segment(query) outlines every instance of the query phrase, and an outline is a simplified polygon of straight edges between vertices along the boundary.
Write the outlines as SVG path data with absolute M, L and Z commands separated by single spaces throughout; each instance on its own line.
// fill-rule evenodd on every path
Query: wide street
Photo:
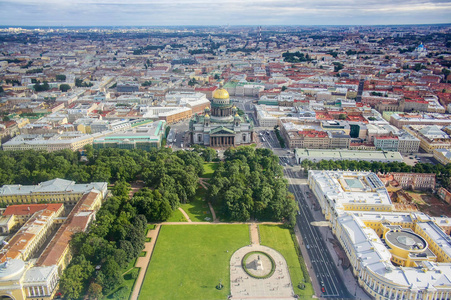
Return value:
M 327 248 L 322 236 L 317 227 L 310 224 L 315 221 L 312 215 L 311 209 L 313 204 L 308 201 L 302 185 L 294 182 L 299 176 L 290 168 L 285 168 L 284 172 L 290 184 L 289 191 L 294 194 L 296 200 L 299 208 L 296 225 L 301 233 L 303 242 L 300 246 L 305 248 L 309 257 L 310 264 L 307 264 L 311 276 L 316 276 L 316 281 L 321 290 L 321 297 L 326 298 L 342 298 L 347 299 L 352 297 L 348 291 L 344 282 L 340 276 L 336 265 Z

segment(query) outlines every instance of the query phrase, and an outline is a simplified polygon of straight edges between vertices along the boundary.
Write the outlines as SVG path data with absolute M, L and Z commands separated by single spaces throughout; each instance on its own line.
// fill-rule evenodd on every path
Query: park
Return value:
M 227 299 L 233 289 L 231 283 L 231 259 L 236 250 L 248 247 L 253 243 L 250 231 L 251 224 L 240 224 L 236 223 L 218 224 L 207 223 L 203 225 L 184 223 L 177 225 L 165 225 L 163 222 L 141 288 L 138 299 Z M 261 245 L 266 248 L 271 247 L 285 259 L 291 281 L 289 286 L 296 296 L 311 297 L 313 292 L 309 279 L 305 277 L 289 230 L 280 225 L 258 225 L 257 239 L 261 239 Z M 269 280 L 277 278 L 277 272 L 269 276 Z M 223 285 L 222 289 L 217 288 L 219 284 Z

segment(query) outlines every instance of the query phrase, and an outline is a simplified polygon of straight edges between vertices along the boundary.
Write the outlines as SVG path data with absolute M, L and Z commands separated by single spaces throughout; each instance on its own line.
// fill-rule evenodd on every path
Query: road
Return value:
M 272 130 L 256 130 L 256 135 L 260 142 L 262 147 L 272 149 L 273 151 L 276 149 L 281 149 L 280 144 L 274 131 Z M 276 153 L 277 156 L 280 153 Z
M 186 147 L 188 142 L 190 140 L 185 138 L 189 135 L 186 134 L 189 129 L 189 120 L 184 120 L 179 122 L 170 124 L 168 125 L 172 128 L 170 129 L 174 129 L 177 131 L 176 136 L 176 142 L 174 143 L 168 143 L 168 146 L 171 146 L 174 150 L 178 150 L 181 149 L 181 143 L 185 144 L 182 146 Z
M 312 225 L 311 222 L 315 221 L 311 212 L 312 204 L 306 200 L 305 192 L 300 184 L 297 184 L 293 181 L 298 177 L 294 171 L 290 168 L 285 168 L 284 173 L 289 182 L 289 191 L 294 194 L 296 200 L 299 208 L 299 212 L 296 225 L 301 233 L 303 241 L 302 247 L 306 248 L 311 264 L 308 268 L 311 273 L 312 269 L 321 288 L 325 287 L 320 297 L 327 298 L 337 298 L 346 299 L 353 298 L 348 291 L 344 282 L 340 276 L 334 261 L 329 252 L 318 228 Z
M 364 84 L 365 80 L 361 79 L 359 82 L 358 89 L 357 93 L 356 102 L 361 102 L 362 98 L 363 91 L 364 87 Z

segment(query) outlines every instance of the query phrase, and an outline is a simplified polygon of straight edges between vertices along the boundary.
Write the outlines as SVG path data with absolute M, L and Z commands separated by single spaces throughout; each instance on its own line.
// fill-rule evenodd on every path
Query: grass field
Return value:
M 230 281 L 229 266 L 231 255 L 238 249 L 250 243 L 248 225 L 162 225 L 156 246 L 143 283 L 139 298 L 141 300 L 151 299 L 156 300 L 184 299 L 203 300 L 226 299 L 230 291 Z M 217 290 L 215 287 L 221 279 L 224 286 L 223 290 Z
M 165 221 L 170 222 L 187 222 L 187 220 L 182 213 L 177 209 L 173 211 L 171 216 Z
M 214 172 L 217 168 L 218 167 L 218 163 L 204 163 L 204 172 L 202 176 L 200 177 L 205 178 L 212 178 Z
M 301 299 L 310 298 L 314 293 L 311 283 L 305 283 L 305 289 L 299 289 L 297 285 L 301 282 L 304 282 L 304 277 L 297 254 L 294 247 L 295 247 L 289 230 L 281 226 L 269 225 L 259 225 L 261 244 L 272 248 L 280 252 L 285 258 L 288 265 L 292 283 L 295 293 L 300 296 Z
M 205 200 L 206 191 L 199 185 L 195 196 L 193 200 L 186 204 L 182 204 L 181 207 L 190 217 L 191 221 L 196 222 L 201 222 L 212 221 L 212 216 L 208 204 Z M 204 219 L 207 217 L 211 219 L 208 220 Z

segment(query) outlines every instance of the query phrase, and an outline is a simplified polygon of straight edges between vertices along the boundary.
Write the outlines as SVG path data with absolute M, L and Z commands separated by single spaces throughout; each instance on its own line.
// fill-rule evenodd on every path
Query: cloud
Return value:
M 451 0 L 399 0 L 395 2 L 391 0 L 320 0 L 316 1 L 308 0 L 261 0 L 257 1 L 237 0 L 174 0 L 158 1 L 142 0 L 101 0 L 97 1 L 89 0 L 0 0 L 0 25 L 32 25 L 37 26 L 54 25 L 93 26 L 108 25 L 222 25 L 228 24 L 235 25 L 332 25 L 374 24 L 425 23 L 445 23 L 450 21 L 451 9 Z

